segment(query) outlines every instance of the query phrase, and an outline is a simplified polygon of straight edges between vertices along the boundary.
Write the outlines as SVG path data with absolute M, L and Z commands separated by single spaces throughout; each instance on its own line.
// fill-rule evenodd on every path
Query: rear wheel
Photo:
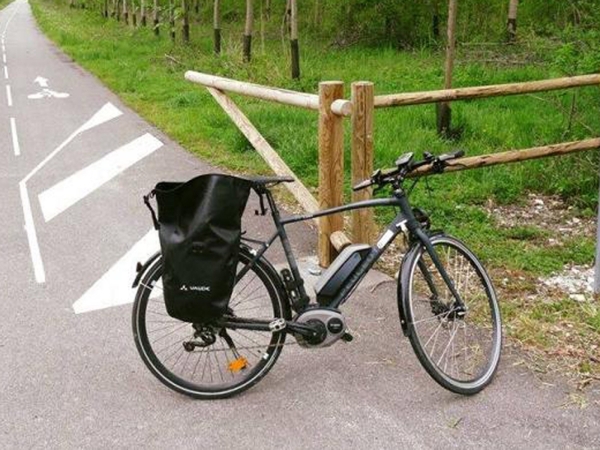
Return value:
M 431 242 L 444 268 L 467 309 L 462 311 L 456 304 L 455 300 L 434 264 L 430 256 L 422 245 L 415 247 L 408 255 L 402 270 L 402 288 L 401 295 L 407 323 L 409 339 L 418 358 L 428 373 L 443 387 L 459 394 L 470 395 L 480 391 L 491 382 L 499 364 L 502 337 L 500 312 L 492 283 L 484 268 L 471 251 L 459 241 L 451 237 L 440 235 L 431 238 Z
M 169 316 L 165 308 L 162 287 L 162 259 L 159 259 L 148 271 L 139 286 L 133 309 L 133 333 L 137 349 L 144 363 L 159 380 L 173 390 L 197 398 L 220 398 L 232 396 L 254 385 L 272 368 L 280 353 L 285 340 L 285 332 L 274 333 L 261 331 L 209 327 L 183 322 Z M 286 298 L 279 287 L 277 276 L 269 264 L 260 260 L 236 283 L 229 306 L 235 317 L 269 320 L 280 318 L 289 319 L 291 314 Z M 241 249 L 237 273 L 252 260 L 252 256 L 247 250 Z

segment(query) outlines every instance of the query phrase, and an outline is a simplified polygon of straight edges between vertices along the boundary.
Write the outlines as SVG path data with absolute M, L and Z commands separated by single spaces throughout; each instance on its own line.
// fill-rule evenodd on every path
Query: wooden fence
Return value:
M 368 178 L 373 170 L 373 145 L 374 113 L 376 108 L 403 106 L 522 94 L 593 85 L 600 85 L 600 74 L 588 75 L 519 83 L 375 96 L 373 82 L 356 82 L 351 84 L 351 100 L 344 99 L 344 83 L 339 81 L 320 82 L 318 95 L 280 89 L 227 79 L 211 75 L 188 71 L 185 78 L 205 86 L 277 175 L 292 175 L 299 182 L 286 185 L 301 205 L 308 212 L 341 205 L 343 201 L 344 148 L 343 117 L 351 117 L 352 128 L 351 151 L 351 164 L 352 184 Z M 225 92 L 231 92 L 288 105 L 304 108 L 318 112 L 319 182 L 318 200 L 314 198 Z M 319 219 L 319 235 L 318 254 L 321 266 L 328 266 L 342 247 L 350 242 L 373 242 L 375 229 L 372 209 L 352 211 L 350 238 L 343 234 L 343 216 L 335 215 Z M 449 171 L 461 170 L 520 161 L 600 148 L 600 138 L 585 140 L 464 158 L 458 163 L 450 164 Z M 353 202 L 371 197 L 370 189 L 351 194 Z M 424 166 L 412 176 L 422 176 L 430 173 L 430 167 Z M 600 271 L 596 281 L 600 292 Z M 600 262 L 600 247 L 596 253 Z

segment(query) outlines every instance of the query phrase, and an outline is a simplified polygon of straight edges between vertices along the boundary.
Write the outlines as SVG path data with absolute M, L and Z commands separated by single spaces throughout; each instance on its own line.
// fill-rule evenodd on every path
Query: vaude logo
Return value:
M 186 291 L 184 292 L 191 291 L 206 292 L 210 292 L 210 286 L 189 286 L 183 285 L 180 287 L 180 291 Z

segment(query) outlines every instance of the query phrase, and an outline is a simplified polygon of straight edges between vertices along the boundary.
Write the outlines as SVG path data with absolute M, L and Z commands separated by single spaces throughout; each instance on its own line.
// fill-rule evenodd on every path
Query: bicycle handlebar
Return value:
M 430 153 L 426 152 L 423 160 L 416 162 L 412 162 L 412 154 L 406 155 L 398 159 L 400 163 L 397 168 L 383 173 L 381 169 L 377 169 L 370 178 L 362 181 L 353 187 L 353 191 L 361 190 L 376 184 L 380 187 L 395 180 L 402 182 L 407 175 L 420 167 L 427 165 L 431 165 L 435 173 L 442 173 L 446 165 L 445 162 L 455 159 L 461 158 L 466 153 L 462 150 L 455 150 L 455 151 L 443 154 L 436 157 Z

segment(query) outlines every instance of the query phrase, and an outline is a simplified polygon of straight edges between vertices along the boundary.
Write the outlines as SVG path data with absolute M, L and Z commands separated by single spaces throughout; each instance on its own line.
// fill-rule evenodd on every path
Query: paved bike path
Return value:
M 168 448 L 414 448 L 473 447 L 591 448 L 600 446 L 600 412 L 592 391 L 588 408 L 581 410 L 568 404 L 568 388 L 561 380 L 554 385 L 544 384 L 513 357 L 505 357 L 496 382 L 475 398 L 461 398 L 439 388 L 421 368 L 400 331 L 393 282 L 357 292 L 345 309 L 356 338 L 351 344 L 339 343 L 328 349 L 310 351 L 287 347 L 272 372 L 253 389 L 231 400 L 206 402 L 193 401 L 165 389 L 144 367 L 135 350 L 130 329 L 130 305 L 113 305 L 121 294 L 108 288 L 118 285 L 110 270 L 134 250 L 149 247 L 150 218 L 140 199 L 159 179 L 180 180 L 215 169 L 190 155 L 122 104 L 118 98 L 54 47 L 38 30 L 26 1 L 19 0 L 0 11 L 0 34 L 3 46 L 0 64 L 0 185 L 2 195 L 0 222 L 0 285 L 3 295 L 0 304 L 0 448 Z M 314 246 L 314 231 L 303 225 L 292 227 L 292 241 L 302 255 Z M 252 234 L 265 236 L 267 221 L 250 215 L 247 222 Z

